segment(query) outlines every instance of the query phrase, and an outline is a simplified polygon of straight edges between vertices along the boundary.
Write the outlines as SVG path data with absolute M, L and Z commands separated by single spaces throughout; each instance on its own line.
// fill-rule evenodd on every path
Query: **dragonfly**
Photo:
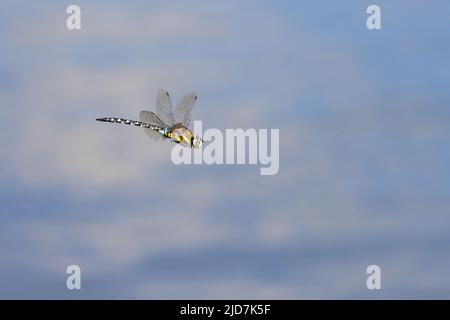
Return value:
M 154 140 L 159 141 L 164 140 L 168 140 L 186 147 L 197 149 L 202 145 L 203 141 L 200 137 L 194 135 L 192 131 L 188 129 L 191 119 L 191 113 L 197 99 L 197 95 L 193 92 L 187 93 L 177 105 L 174 113 L 170 96 L 167 90 L 161 88 L 158 92 L 156 100 L 156 108 L 155 112 L 147 111 L 144 110 L 140 112 L 140 121 L 131 120 L 117 117 L 108 117 L 96 119 L 97 121 L 130 125 L 142 127 L 147 135 Z

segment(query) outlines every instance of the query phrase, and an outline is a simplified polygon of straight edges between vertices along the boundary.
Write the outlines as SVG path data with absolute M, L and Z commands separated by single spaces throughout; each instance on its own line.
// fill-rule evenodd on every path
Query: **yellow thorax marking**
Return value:
M 183 140 L 186 140 L 184 141 L 188 144 L 190 144 L 190 142 L 189 138 L 184 135 L 182 136 Z

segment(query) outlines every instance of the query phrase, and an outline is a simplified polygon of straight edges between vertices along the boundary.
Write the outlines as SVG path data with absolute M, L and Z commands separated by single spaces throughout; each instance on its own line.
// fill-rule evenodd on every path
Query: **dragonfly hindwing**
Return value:
M 166 129 L 169 127 L 157 116 L 153 112 L 147 111 L 141 111 L 140 114 L 140 118 L 141 122 L 157 127 L 157 129 L 153 128 L 148 128 L 144 127 L 144 130 L 147 135 L 154 140 L 161 140 L 165 137 L 159 132 L 158 131 L 162 129 Z
M 156 113 L 158 116 L 160 120 L 161 120 L 169 127 L 173 126 L 175 123 L 175 118 L 173 112 L 172 104 L 171 99 L 167 90 L 161 88 L 158 92 L 156 100 Z

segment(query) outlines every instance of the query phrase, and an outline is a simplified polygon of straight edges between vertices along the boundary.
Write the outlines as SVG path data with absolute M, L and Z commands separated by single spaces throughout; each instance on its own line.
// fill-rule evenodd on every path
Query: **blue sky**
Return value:
M 307 1 L 249 1 L 131 2 L 77 1 L 82 11 L 82 31 L 68 31 L 65 26 L 67 2 L 53 1 L 29 2 L 5 1 L 0 2 L 0 100 L 2 105 L 0 188 L 0 298 L 127 298 L 146 299 L 169 298 L 322 298 L 449 298 L 450 292 L 449 268 L 450 186 L 449 110 L 450 32 L 447 25 L 450 3 L 417 1 Z M 199 97 L 192 117 L 203 120 L 203 128 L 280 128 L 280 171 L 274 176 L 259 176 L 259 168 L 251 165 L 175 166 L 170 160 L 171 144 L 155 144 L 141 130 L 124 126 L 104 126 L 93 120 L 101 116 L 137 117 L 141 109 L 153 110 L 157 89 L 167 87 L 175 101 L 192 89 Z M 382 269 L 382 291 L 369 291 L 366 287 L 366 266 L 377 263 Z M 66 266 L 77 263 L 82 269 L 82 291 L 66 290 Z M 366 27 L 366 7 L 374 2 L 381 6 L 382 30 L 370 32 Z

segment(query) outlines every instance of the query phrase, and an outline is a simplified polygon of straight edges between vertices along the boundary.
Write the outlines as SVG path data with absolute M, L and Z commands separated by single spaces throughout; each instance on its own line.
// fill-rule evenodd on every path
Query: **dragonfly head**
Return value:
M 192 137 L 191 142 L 191 146 L 193 149 L 197 149 L 198 148 L 202 145 L 203 141 L 200 137 L 196 136 L 194 137 Z

